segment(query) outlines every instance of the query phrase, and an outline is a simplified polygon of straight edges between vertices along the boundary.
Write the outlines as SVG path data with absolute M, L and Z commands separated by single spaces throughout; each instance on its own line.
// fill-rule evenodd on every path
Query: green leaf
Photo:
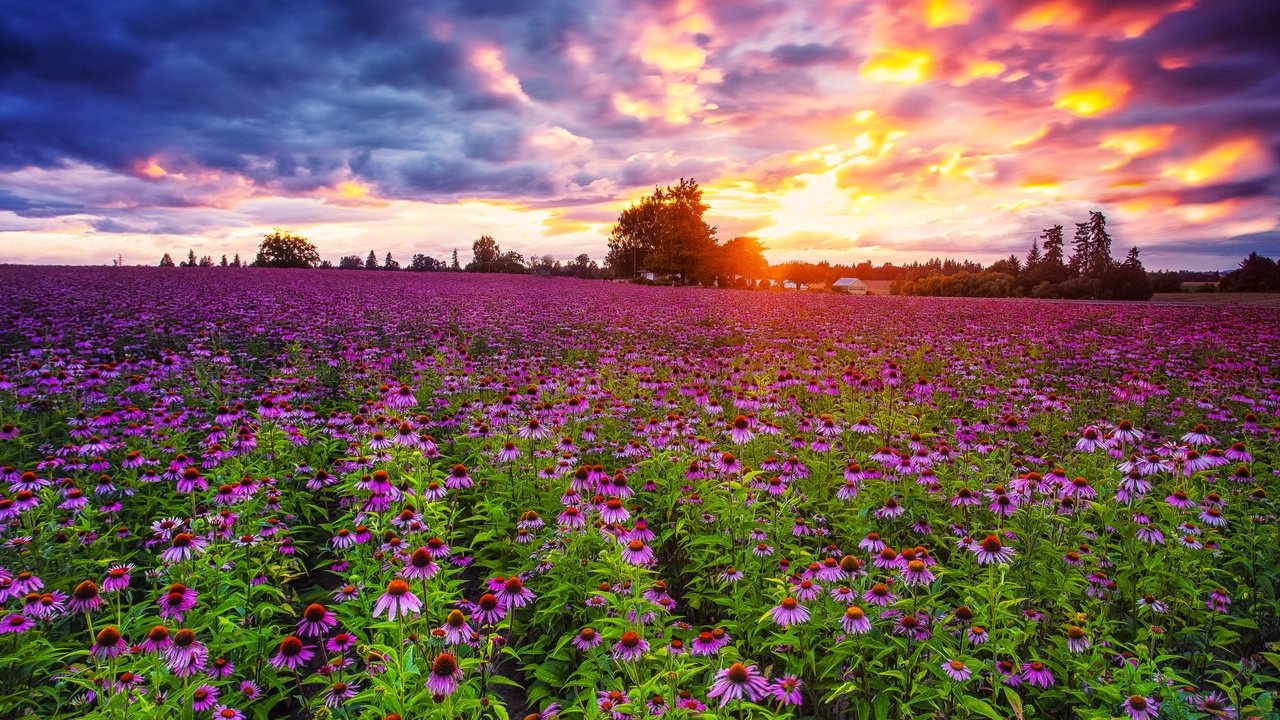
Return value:
M 960 703 L 969 711 L 994 720 L 1005 720 L 987 701 L 977 697 L 965 695 L 960 697 Z

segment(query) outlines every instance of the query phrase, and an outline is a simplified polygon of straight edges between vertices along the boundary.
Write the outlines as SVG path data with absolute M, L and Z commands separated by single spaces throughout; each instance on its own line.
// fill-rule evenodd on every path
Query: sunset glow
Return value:
M 172 19 L 156 8 L 94 5 L 88 35 L 79 9 L 19 10 L 4 21 L 24 62 L 0 77 L 6 112 L 0 143 L 0 262 L 153 263 L 165 252 L 251 255 L 261 234 L 278 225 L 309 236 L 327 259 L 374 250 L 406 259 L 419 251 L 441 259 L 485 233 L 523 254 L 603 258 L 610 226 L 627 203 L 683 177 L 697 178 L 722 241 L 744 233 L 760 237 L 770 259 L 895 262 L 944 256 L 989 261 L 1026 250 L 1040 229 L 1102 210 L 1112 219 L 1118 249 L 1138 245 L 1149 267 L 1226 268 L 1247 251 L 1277 251 L 1277 59 L 1268 36 L 1280 10 L 1261 0 L 1224 6 L 1199 0 L 1112 3 L 1101 0 L 872 0 L 811 4 L 684 0 L 647 3 L 494 1 L 348 10 L 328 5 L 305 17 L 268 3 L 245 15 L 212 4 Z

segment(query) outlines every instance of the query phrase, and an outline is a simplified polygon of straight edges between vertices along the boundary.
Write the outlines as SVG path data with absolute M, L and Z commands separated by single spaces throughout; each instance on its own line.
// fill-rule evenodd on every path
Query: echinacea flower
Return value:
M 775 623 L 783 627 L 801 624 L 809 620 L 809 611 L 792 597 L 787 597 L 777 606 L 773 608 L 770 613 Z
M 212 709 L 217 703 L 220 693 L 217 687 L 207 684 L 200 684 L 192 693 L 192 710 L 195 712 L 203 712 Z
M 303 637 L 320 637 L 337 625 L 337 618 L 322 603 L 311 603 L 304 610 L 297 626 L 299 635 Z
M 426 686 L 433 694 L 446 697 L 451 695 L 457 690 L 458 684 L 463 678 L 463 674 L 453 653 L 441 652 L 433 661 L 428 676 Z
M 720 708 L 725 706 L 732 700 L 745 700 L 757 703 L 769 690 L 769 683 L 759 672 L 755 665 L 745 665 L 740 662 L 734 662 L 728 667 L 717 672 L 708 694 L 709 699 L 720 698 Z
M 104 660 L 119 656 L 128 649 L 128 645 L 123 639 L 119 631 L 115 626 L 111 625 L 104 628 L 97 633 L 95 640 L 90 650 L 90 654 L 94 659 Z
M 799 706 L 804 702 L 801 690 L 803 684 L 800 679 L 793 675 L 787 675 L 777 680 L 769 687 L 769 691 L 781 706 Z
M 1049 669 L 1041 661 L 1031 661 L 1022 665 L 1022 669 L 1021 678 L 1027 683 L 1044 689 L 1054 685 L 1056 681 Z
M 1133 720 L 1155 720 L 1159 714 L 1158 710 L 1159 704 L 1152 698 L 1135 694 L 1130 696 L 1121 703 L 1121 709 Z
M 269 664 L 277 668 L 287 668 L 291 670 L 296 670 L 308 663 L 314 655 L 314 646 L 305 645 L 299 637 L 290 635 L 281 640 L 276 654 L 270 658 Z
M 841 619 L 841 625 L 845 632 L 852 634 L 865 634 L 871 631 L 871 624 L 863 609 L 855 605 L 850 605 L 846 609 L 844 614 Z
M 324 697 L 324 702 L 326 707 L 337 708 L 345 701 L 356 696 L 360 692 L 360 687 L 354 683 L 338 681 L 333 683 L 326 691 Z
M 644 653 L 649 651 L 650 644 L 633 631 L 625 631 L 618 642 L 614 646 L 612 652 L 614 659 L 620 662 L 631 662 L 639 659 Z
M 84 580 L 77 585 L 72 592 L 70 600 L 67 605 L 67 611 L 75 613 L 81 612 L 90 613 L 100 608 L 103 602 L 98 585 L 90 580 Z
M 945 673 L 953 680 L 957 682 L 963 682 L 970 678 L 972 671 L 962 660 L 956 659 L 950 659 L 942 662 L 941 666 Z
M 400 579 L 394 579 L 388 583 L 385 591 L 377 600 L 372 614 L 375 619 L 384 613 L 389 621 L 399 617 L 405 618 L 422 610 L 422 601 L 410 591 L 408 583 Z
M 1013 549 L 1005 546 L 997 535 L 989 534 L 981 543 L 975 546 L 974 552 L 978 565 L 999 564 L 1004 564 L 1009 562 L 1015 553 Z
M 585 652 L 597 646 L 603 641 L 603 637 L 597 631 L 590 627 L 583 627 L 575 636 L 571 642 L 572 645 L 580 651 Z

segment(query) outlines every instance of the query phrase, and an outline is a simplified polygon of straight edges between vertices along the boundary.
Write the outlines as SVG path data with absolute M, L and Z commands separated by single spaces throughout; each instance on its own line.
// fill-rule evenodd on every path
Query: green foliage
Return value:
M 254 267 L 288 268 L 312 268 L 319 264 L 320 258 L 315 246 L 304 237 L 285 230 L 277 228 L 272 233 L 265 236 L 259 248 L 257 256 L 253 263 Z

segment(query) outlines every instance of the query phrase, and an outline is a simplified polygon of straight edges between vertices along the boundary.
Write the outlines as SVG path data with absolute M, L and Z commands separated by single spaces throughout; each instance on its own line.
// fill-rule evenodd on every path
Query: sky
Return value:
M 1027 250 L 1042 228 L 1106 212 L 1118 256 L 1136 244 L 1148 269 L 1227 269 L 1250 251 L 1280 256 L 1280 3 L 1273 0 L 738 0 L 373 0 L 325 1 L 61 0 L 55 3 L 0 2 L 0 263 L 155 264 L 163 253 L 251 257 L 263 235 L 277 226 L 305 234 L 325 258 L 390 252 L 404 265 L 415 252 L 446 260 L 456 247 L 464 264 L 478 235 L 491 234 L 504 250 L 567 259 L 584 252 L 602 261 L 609 231 L 621 210 L 659 186 L 695 177 L 721 239 L 747 234 L 760 238 L 770 261 L 899 262 L 949 256 L 988 262 Z

